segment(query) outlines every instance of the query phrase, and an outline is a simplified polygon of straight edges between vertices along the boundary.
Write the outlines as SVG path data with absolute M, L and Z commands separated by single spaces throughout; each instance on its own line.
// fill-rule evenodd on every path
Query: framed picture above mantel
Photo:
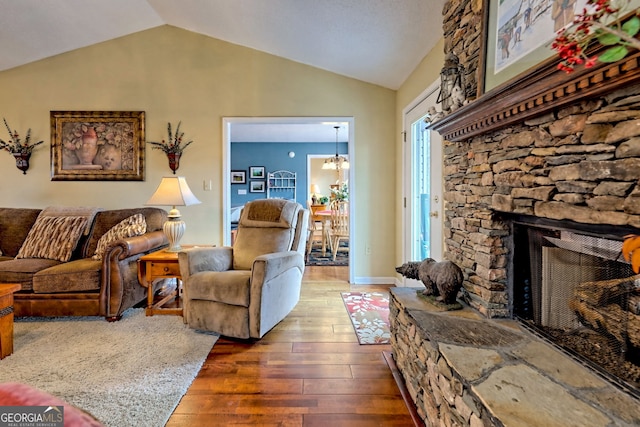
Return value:
M 523 122 L 528 119 L 546 114 L 554 110 L 592 97 L 596 97 L 640 82 L 640 50 L 633 50 L 624 58 L 615 62 L 597 62 L 591 67 L 578 67 L 570 74 L 558 69 L 560 58 L 553 53 L 546 59 L 526 69 L 510 79 L 503 75 L 504 79 L 494 82 L 495 86 L 485 91 L 480 90 L 490 77 L 484 74 L 485 64 L 493 56 L 494 64 L 497 46 L 496 38 L 498 27 L 491 20 L 491 12 L 495 13 L 495 8 L 485 9 L 485 26 L 483 30 L 488 48 L 481 56 L 477 72 L 479 93 L 476 99 L 431 124 L 430 128 L 440 133 L 443 138 L 449 141 L 460 141 Z M 599 56 L 607 50 L 608 46 L 594 44 L 585 53 L 590 57 Z M 631 0 L 631 5 L 636 8 L 640 5 L 640 0 Z M 523 14 L 515 14 L 518 23 L 522 23 Z M 490 5 L 495 0 L 485 0 L 485 6 Z M 504 0 L 503 5 L 511 4 L 512 0 Z M 520 60 L 513 59 L 512 63 L 506 66 L 512 66 Z M 490 47 L 494 43 L 493 55 Z M 628 13 L 622 20 L 628 19 Z M 523 7 L 529 2 L 523 2 Z
M 144 111 L 50 111 L 51 131 L 51 180 L 117 180 L 140 181 L 144 180 L 145 117 Z
M 519 80 L 538 69 L 551 65 L 555 67 L 558 61 L 557 52 L 550 47 L 558 32 L 571 25 L 576 15 L 588 6 L 587 0 L 484 0 L 485 11 L 483 33 L 485 39 L 484 50 L 481 54 L 480 77 L 478 84 L 480 95 L 513 80 Z M 640 0 L 631 0 L 625 10 L 629 13 L 640 6 Z

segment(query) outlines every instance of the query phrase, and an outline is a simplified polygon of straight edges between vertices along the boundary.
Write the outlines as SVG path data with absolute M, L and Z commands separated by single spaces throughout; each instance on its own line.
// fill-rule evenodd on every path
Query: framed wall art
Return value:
M 246 171 L 242 170 L 232 170 L 231 173 L 231 184 L 246 184 Z
M 265 192 L 265 181 L 250 181 L 250 192 L 255 193 L 261 193 Z
M 145 113 L 141 111 L 122 112 L 118 111 L 50 111 L 51 131 L 51 180 L 117 180 L 140 181 L 144 179 Z
M 558 61 L 557 52 L 550 48 L 558 32 L 572 23 L 576 15 L 588 6 L 587 0 L 524 0 L 485 0 L 486 9 L 484 31 L 486 39 L 484 55 L 484 81 L 478 83 L 483 85 L 482 94 L 510 80 L 521 77 L 539 66 L 548 66 L 550 61 Z M 627 11 L 631 11 L 640 6 L 640 0 L 631 0 Z
M 266 177 L 265 171 L 265 167 L 261 166 L 251 166 L 250 169 L 250 179 L 265 179 Z

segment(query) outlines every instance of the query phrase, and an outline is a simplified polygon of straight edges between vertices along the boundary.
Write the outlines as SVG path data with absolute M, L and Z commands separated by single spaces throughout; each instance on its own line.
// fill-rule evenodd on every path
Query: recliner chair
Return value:
M 261 199 L 246 203 L 241 213 L 234 245 L 230 247 L 205 247 L 185 249 L 179 253 L 179 262 L 183 285 L 184 319 L 190 328 L 215 332 L 225 336 L 243 339 L 261 338 L 290 313 L 299 300 L 304 266 L 304 257 L 309 219 L 309 212 L 296 202 L 279 199 Z

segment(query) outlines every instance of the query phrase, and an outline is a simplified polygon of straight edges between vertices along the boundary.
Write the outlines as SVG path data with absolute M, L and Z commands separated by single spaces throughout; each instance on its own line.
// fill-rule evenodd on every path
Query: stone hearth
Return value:
M 439 312 L 418 295 L 415 288 L 392 288 L 390 292 L 390 319 L 394 360 L 403 376 L 408 391 L 426 425 L 515 426 L 623 426 L 640 425 L 640 407 L 637 400 L 612 385 L 581 364 L 524 329 L 515 321 L 503 319 L 487 319 L 469 307 L 459 311 Z

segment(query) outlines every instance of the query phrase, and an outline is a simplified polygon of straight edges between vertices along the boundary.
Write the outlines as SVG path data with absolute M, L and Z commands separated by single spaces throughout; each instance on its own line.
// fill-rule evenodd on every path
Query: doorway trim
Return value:
M 233 124 L 244 123 L 296 124 L 334 122 L 348 122 L 348 151 L 350 167 L 348 175 L 349 179 L 349 191 L 350 195 L 349 212 L 349 228 L 350 232 L 349 245 L 349 283 L 354 283 L 354 274 L 358 248 L 357 239 L 357 231 L 354 226 L 357 209 L 355 200 L 350 194 L 357 194 L 355 178 L 356 160 L 354 118 L 345 116 L 337 117 L 333 116 L 329 117 L 320 116 L 316 117 L 222 117 L 222 239 L 223 245 L 230 245 L 231 235 L 230 213 L 231 205 L 231 186 L 230 182 L 231 158 L 231 128 Z M 309 193 L 307 188 L 305 194 Z
M 409 137 L 409 128 L 413 125 L 407 121 L 408 116 L 414 112 L 421 116 L 427 114 L 427 109 L 431 106 L 436 106 L 436 104 L 430 105 L 424 104 L 425 101 L 436 94 L 440 87 L 440 81 L 438 79 L 430 85 L 403 109 L 402 113 L 404 140 L 402 154 L 402 159 L 403 171 L 407 171 L 402 176 L 403 211 L 402 214 L 402 243 L 401 258 L 400 262 L 404 263 L 410 260 L 411 252 L 409 238 L 409 230 L 412 224 L 413 200 L 411 196 L 411 188 L 414 172 L 411 163 L 411 154 L 413 150 L 413 142 Z M 397 286 L 418 286 L 422 285 L 420 281 L 403 277 L 397 281 Z M 441 203 L 438 207 L 438 217 L 439 226 L 442 227 L 444 208 L 444 204 L 443 197 L 440 197 Z M 444 242 L 440 241 L 436 252 L 441 255 Z M 439 183 L 439 195 L 443 196 L 442 181 L 438 179 Z M 442 157 L 437 160 L 442 162 Z

